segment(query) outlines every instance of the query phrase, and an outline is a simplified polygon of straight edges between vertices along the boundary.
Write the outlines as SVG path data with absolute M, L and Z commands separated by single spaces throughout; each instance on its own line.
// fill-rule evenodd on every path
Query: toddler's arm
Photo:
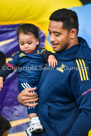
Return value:
M 42 56 L 43 56 L 44 60 L 49 63 L 49 66 L 54 67 L 58 64 L 58 63 L 55 57 L 54 53 L 50 52 L 52 51 L 48 51 L 43 47 L 41 48 L 39 48 Z
M 58 64 L 58 63 L 54 55 L 52 55 L 52 54 L 48 56 L 48 60 L 49 66 L 54 67 Z

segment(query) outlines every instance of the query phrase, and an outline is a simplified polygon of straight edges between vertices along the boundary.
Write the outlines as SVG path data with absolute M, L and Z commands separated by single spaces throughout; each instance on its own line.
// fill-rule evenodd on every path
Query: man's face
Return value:
M 50 39 L 53 49 L 55 52 L 59 52 L 69 48 L 70 44 L 70 32 L 69 32 L 65 29 L 62 28 L 63 24 L 60 20 L 60 22 L 54 21 L 50 21 L 49 25 L 49 29 L 48 30 L 50 35 Z

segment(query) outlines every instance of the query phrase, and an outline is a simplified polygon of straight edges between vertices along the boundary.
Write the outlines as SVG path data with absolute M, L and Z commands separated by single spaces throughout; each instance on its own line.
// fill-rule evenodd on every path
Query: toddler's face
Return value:
M 19 44 L 21 51 L 26 52 L 24 53 L 29 53 L 35 50 L 38 44 L 39 44 L 39 40 L 35 38 L 35 37 L 32 33 L 28 34 L 20 33 L 19 36 Z

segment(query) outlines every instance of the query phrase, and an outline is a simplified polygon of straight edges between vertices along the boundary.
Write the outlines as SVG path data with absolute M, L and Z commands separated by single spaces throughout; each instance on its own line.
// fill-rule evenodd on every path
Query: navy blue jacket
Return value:
M 91 51 L 88 46 L 85 40 L 81 38 L 79 38 L 79 44 L 75 45 L 67 50 L 57 53 L 56 52 L 56 57 L 58 60 L 58 66 L 53 70 L 48 69 L 48 66 L 46 66 L 41 76 L 39 88 L 39 98 L 38 111 L 38 115 L 44 128 L 43 132 L 36 134 L 31 135 L 34 136 L 87 136 L 88 132 L 91 128 Z

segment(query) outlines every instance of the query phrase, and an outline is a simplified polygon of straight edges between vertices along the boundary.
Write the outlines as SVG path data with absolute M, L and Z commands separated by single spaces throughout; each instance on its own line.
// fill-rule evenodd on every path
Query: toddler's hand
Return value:
M 3 87 L 3 77 L 0 77 L 0 92 Z
M 49 66 L 54 67 L 58 64 L 58 63 L 54 55 L 50 55 L 49 54 L 48 59 Z

